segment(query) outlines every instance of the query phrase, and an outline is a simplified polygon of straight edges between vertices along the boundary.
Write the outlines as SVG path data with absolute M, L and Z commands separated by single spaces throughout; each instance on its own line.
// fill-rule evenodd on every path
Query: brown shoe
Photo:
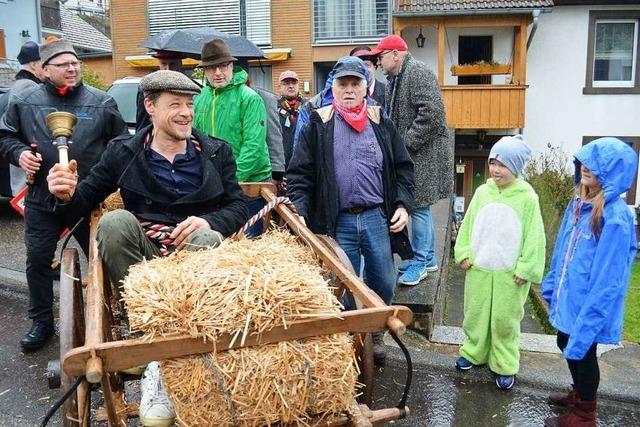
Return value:
M 596 427 L 596 400 L 586 402 L 578 400 L 570 412 L 565 415 L 547 418 L 545 421 L 545 427 Z
M 576 390 L 575 385 L 572 384 L 572 390 L 568 394 L 557 392 L 551 393 L 548 398 L 549 402 L 556 405 L 563 407 L 573 407 L 579 399 L 579 397 Z
M 383 363 L 386 359 L 386 355 L 387 351 L 383 339 L 383 332 L 374 332 L 372 334 L 373 348 L 373 352 L 374 364 L 378 365 Z

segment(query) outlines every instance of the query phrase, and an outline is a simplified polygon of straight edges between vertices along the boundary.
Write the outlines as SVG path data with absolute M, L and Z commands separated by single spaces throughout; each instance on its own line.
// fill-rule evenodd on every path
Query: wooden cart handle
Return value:
M 85 370 L 85 375 L 88 382 L 94 384 L 100 383 L 104 374 L 103 367 L 102 359 L 96 356 L 92 356 L 86 363 Z
M 398 336 L 399 336 L 403 335 L 406 331 L 406 326 L 399 318 L 395 316 L 392 316 L 387 319 L 387 327 L 392 331 Z

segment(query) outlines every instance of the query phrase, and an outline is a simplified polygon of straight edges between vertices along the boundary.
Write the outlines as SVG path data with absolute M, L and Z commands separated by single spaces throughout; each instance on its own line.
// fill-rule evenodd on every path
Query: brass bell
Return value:
M 52 112 L 46 116 L 46 122 L 47 126 L 52 133 L 54 138 L 62 137 L 69 138 L 71 137 L 75 126 L 77 122 L 77 118 L 74 114 L 66 112 Z

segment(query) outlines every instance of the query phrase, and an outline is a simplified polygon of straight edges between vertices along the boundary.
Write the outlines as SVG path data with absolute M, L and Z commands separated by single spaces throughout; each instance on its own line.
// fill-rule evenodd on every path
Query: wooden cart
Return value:
M 65 249 L 62 256 L 62 271 L 60 283 L 60 361 L 59 380 L 62 393 L 69 395 L 60 408 L 63 426 L 88 426 L 91 422 L 91 387 L 100 384 L 105 405 L 93 413 L 93 421 L 107 421 L 112 426 L 127 426 L 127 418 L 137 417 L 137 403 L 124 403 L 124 383 L 128 378 L 122 371 L 154 361 L 204 353 L 242 347 L 237 341 L 230 347 L 233 337 L 224 335 L 216 343 L 186 336 L 156 339 L 151 342 L 134 339 L 124 339 L 121 332 L 118 305 L 113 296 L 113 288 L 106 276 L 97 250 L 96 230 L 102 211 L 96 209 L 91 216 L 88 281 L 81 281 L 78 251 L 74 248 Z M 341 317 L 314 318 L 289 324 L 287 328 L 277 327 L 259 335 L 249 335 L 242 346 L 246 347 L 321 335 L 348 332 L 359 335 L 354 341 L 360 355 L 362 375 L 360 379 L 365 385 L 363 393 L 365 403 L 354 403 L 350 414 L 335 416 L 315 425 L 337 426 L 342 425 L 366 426 L 379 424 L 406 416 L 409 410 L 405 406 L 410 379 L 410 359 L 408 359 L 409 374 L 405 393 L 398 407 L 372 411 L 368 407 L 371 395 L 373 368 L 370 333 L 387 329 L 395 339 L 405 331 L 405 327 L 412 319 L 412 312 L 405 306 L 388 306 L 355 275 L 346 255 L 332 239 L 316 235 L 307 229 L 287 204 L 277 204 L 274 209 L 280 218 L 299 239 L 309 245 L 319 259 L 335 276 L 340 289 L 353 296 L 361 308 L 342 313 Z M 243 184 L 243 191 L 250 197 L 263 197 L 268 203 L 276 199 L 275 188 L 272 184 Z M 265 224 L 270 224 L 268 216 Z

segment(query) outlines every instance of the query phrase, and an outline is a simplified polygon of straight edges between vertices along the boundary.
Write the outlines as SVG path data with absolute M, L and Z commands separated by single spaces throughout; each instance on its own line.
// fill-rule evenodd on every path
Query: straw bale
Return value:
M 297 425 L 307 425 L 313 415 L 320 414 L 324 416 L 347 411 L 355 397 L 355 389 L 358 372 L 354 359 L 352 342 L 347 333 L 309 338 L 293 342 L 286 342 L 164 361 L 161 365 L 164 381 L 175 406 L 178 423 L 185 426 L 234 426 Z
M 293 321 L 326 315 L 339 316 L 340 304 L 334 296 L 311 250 L 297 242 L 288 231 L 274 229 L 256 240 L 225 241 L 217 248 L 194 252 L 182 251 L 167 257 L 144 261 L 131 267 L 123 285 L 123 292 L 132 331 L 142 332 L 145 340 L 157 336 L 188 335 L 203 336 L 214 341 L 221 333 L 230 333 L 242 342 L 249 333 L 257 334 L 271 329 L 277 325 L 287 325 Z
M 291 322 L 317 316 L 339 316 L 341 307 L 311 250 L 298 242 L 288 231 L 275 229 L 254 240 L 226 241 L 216 249 L 193 252 L 181 251 L 168 257 L 145 261 L 132 267 L 124 282 L 124 298 L 132 331 L 143 332 L 143 339 L 180 334 L 205 337 L 214 340 L 224 333 L 232 334 L 239 343 L 248 335 L 260 333 Z M 192 426 L 258 426 L 291 423 L 295 425 L 307 425 L 311 415 L 340 413 L 348 410 L 355 397 L 358 370 L 349 334 L 336 334 L 162 361 L 162 374 L 175 407 L 180 424 Z

